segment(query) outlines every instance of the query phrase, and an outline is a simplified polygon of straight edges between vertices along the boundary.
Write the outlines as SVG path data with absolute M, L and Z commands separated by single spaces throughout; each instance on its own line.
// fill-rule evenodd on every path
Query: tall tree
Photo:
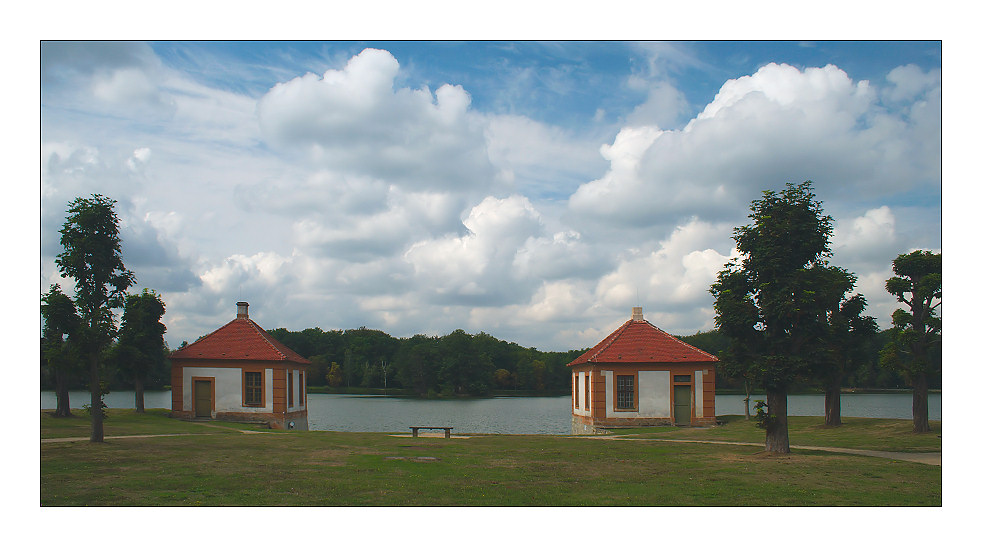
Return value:
M 144 388 L 148 373 L 155 367 L 159 368 L 166 358 L 166 347 L 163 335 L 167 329 L 160 320 L 165 312 L 165 304 L 155 292 L 145 288 L 140 294 L 126 296 L 118 341 L 115 349 L 115 360 L 119 369 L 128 374 L 134 383 L 136 412 L 144 413 Z
M 114 210 L 115 200 L 94 193 L 90 198 L 77 198 L 69 205 L 67 218 L 61 230 L 61 244 L 65 250 L 55 260 L 63 276 L 75 279 L 75 303 L 80 319 L 78 347 L 89 368 L 90 406 L 92 417 L 90 442 L 103 442 L 103 389 L 102 372 L 103 356 L 115 334 L 115 322 L 113 310 L 122 306 L 125 292 L 135 281 L 133 273 L 126 269 L 122 260 L 119 233 L 119 220 Z
M 797 185 L 789 183 L 780 193 L 764 190 L 762 199 L 751 202 L 751 224 L 734 229 L 734 239 L 743 259 L 728 263 L 709 290 L 715 297 L 716 324 L 719 331 L 731 339 L 731 347 L 723 356 L 723 366 L 729 376 L 748 378 L 764 389 L 767 397 L 766 412 L 760 419 L 766 432 L 765 449 L 771 452 L 790 453 L 790 442 L 787 425 L 787 393 L 794 382 L 808 370 L 827 313 L 824 283 L 828 282 L 827 259 L 831 254 L 829 240 L 832 230 L 832 217 L 823 214 L 821 203 L 815 199 L 810 180 Z
M 866 306 L 865 297 L 860 293 L 844 299 L 830 312 L 828 320 L 828 332 L 824 339 L 825 357 L 819 367 L 816 376 L 822 381 L 825 392 L 825 426 L 841 426 L 841 390 L 843 381 L 848 375 L 857 371 L 864 362 L 875 339 L 877 328 L 875 318 L 861 315 Z M 849 291 L 853 286 L 856 278 L 849 273 Z
M 893 262 L 893 270 L 896 275 L 886 281 L 886 289 L 910 309 L 899 308 L 892 315 L 894 337 L 881 352 L 881 364 L 898 369 L 913 389 L 912 413 L 913 417 L 913 430 L 918 433 L 930 431 L 928 420 L 928 378 L 941 372 L 941 362 L 934 350 L 940 347 L 941 319 L 935 311 L 941 303 L 941 254 L 918 250 L 911 253 L 899 255 Z
M 42 297 L 41 313 L 44 321 L 42 351 L 45 360 L 54 377 L 56 400 L 55 417 L 68 417 L 72 415 L 69 398 L 68 378 L 78 367 L 78 356 L 75 346 L 80 321 L 71 298 L 64 294 L 58 284 L 54 284 Z

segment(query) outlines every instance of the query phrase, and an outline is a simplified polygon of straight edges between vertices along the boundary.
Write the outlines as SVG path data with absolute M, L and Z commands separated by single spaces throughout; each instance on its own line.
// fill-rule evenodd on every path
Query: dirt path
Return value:
M 822 451 L 851 454 L 905 461 L 937 466 L 941 466 L 941 452 L 896 452 L 856 449 L 845 448 L 792 445 L 791 449 Z M 641 441 L 712 444 L 734 445 L 760 447 L 764 448 L 764 443 L 751 443 L 747 442 L 677 439 L 633 438 L 624 436 L 608 435 L 587 436 L 587 438 L 630 441 Z

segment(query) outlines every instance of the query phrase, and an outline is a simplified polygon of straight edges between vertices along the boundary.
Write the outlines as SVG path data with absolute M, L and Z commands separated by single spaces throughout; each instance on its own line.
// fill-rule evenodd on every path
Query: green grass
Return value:
M 803 416 L 789 416 L 789 436 L 792 445 L 807 446 L 819 446 L 902 452 L 928 452 L 941 450 L 941 421 L 929 421 L 932 432 L 920 434 L 912 433 L 912 420 L 864 418 L 843 418 L 843 425 L 836 427 L 825 427 L 823 417 Z M 712 440 L 763 443 L 764 433 L 753 420 L 748 421 L 742 416 L 721 416 L 722 426 L 707 428 L 660 427 L 652 428 L 612 429 L 610 433 L 618 435 L 629 435 L 638 437 Z
M 540 435 L 493 435 L 451 439 L 394 437 L 383 433 L 281 432 L 270 434 L 241 434 L 232 423 L 220 428 L 168 419 L 165 411 L 155 410 L 141 417 L 130 411 L 116 411 L 107 422 L 107 435 L 189 432 L 211 434 L 180 437 L 112 439 L 100 444 L 84 441 L 41 444 L 41 505 L 46 506 L 109 505 L 138 506 L 300 506 L 578 506 L 941 506 L 941 467 L 845 454 L 802 452 L 784 456 L 768 455 L 756 447 L 610 440 Z M 75 431 L 85 420 L 77 417 L 71 425 L 42 415 L 42 438 L 62 437 L 57 431 Z M 730 423 L 722 428 L 678 430 L 671 434 L 733 434 L 739 424 Z M 858 425 L 840 441 L 863 437 L 862 431 L 871 428 Z
M 143 416 L 133 410 L 117 409 L 108 409 L 104 424 L 104 436 L 154 434 L 195 433 L 216 433 L 215 425 L 238 429 L 255 430 L 265 429 L 260 426 L 251 424 L 231 424 L 220 422 L 189 422 L 166 418 L 170 411 L 165 409 L 147 409 Z M 89 438 L 91 431 L 91 421 L 87 411 L 74 409 L 72 418 L 55 418 L 52 411 L 41 411 L 41 439 L 81 437 Z

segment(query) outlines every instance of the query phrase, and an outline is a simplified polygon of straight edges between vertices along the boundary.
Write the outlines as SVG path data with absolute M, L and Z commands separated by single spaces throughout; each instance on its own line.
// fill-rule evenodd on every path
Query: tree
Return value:
M 810 180 L 797 185 L 789 183 L 780 193 L 764 190 L 762 199 L 751 202 L 751 224 L 734 229 L 734 239 L 743 260 L 730 261 L 718 275 L 710 290 L 715 299 L 716 325 L 719 331 L 731 339 L 730 349 L 723 354 L 722 364 L 728 376 L 747 378 L 764 389 L 768 400 L 759 420 L 766 431 L 765 448 L 769 452 L 790 453 L 790 445 L 787 426 L 787 396 L 790 386 L 809 369 L 828 311 L 826 306 L 828 290 L 822 286 L 831 277 L 825 266 L 831 253 L 829 240 L 832 230 L 832 217 L 822 214 L 821 202 L 815 200 Z
M 41 313 L 44 321 L 42 349 L 44 360 L 54 376 L 56 400 L 57 398 L 55 417 L 71 417 L 69 395 L 68 378 L 78 367 L 79 363 L 75 340 L 80 321 L 71 298 L 64 294 L 58 284 L 54 284 L 42 297 Z
M 140 294 L 126 296 L 118 342 L 115 348 L 115 360 L 119 368 L 130 376 L 134 384 L 136 412 L 144 412 L 144 388 L 149 371 L 160 365 L 166 358 L 166 345 L 163 337 L 166 327 L 160 320 L 165 312 L 165 304 L 155 292 L 145 288 Z
M 843 381 L 849 374 L 856 372 L 865 359 L 878 331 L 874 317 L 860 315 L 866 307 L 865 297 L 860 293 L 843 300 L 830 312 L 828 320 L 828 331 L 825 339 L 826 357 L 816 375 L 822 381 L 825 392 L 825 426 L 841 426 L 841 389 Z M 855 276 L 848 274 L 847 282 L 849 291 L 854 286 Z
M 404 341 L 394 359 L 393 365 L 396 372 L 396 376 L 404 387 L 411 388 L 418 396 L 428 396 L 430 392 L 436 385 L 436 369 L 435 365 L 439 360 L 438 344 L 437 339 L 421 335 L 416 335 Z
M 326 381 L 330 387 L 338 387 L 343 382 L 343 378 L 340 366 L 335 362 L 331 362 L 330 368 L 326 375 Z
M 68 215 L 60 232 L 63 251 L 55 260 L 63 276 L 75 279 L 75 303 L 80 319 L 78 333 L 80 354 L 88 362 L 92 421 L 90 442 L 103 442 L 103 388 L 102 369 L 104 354 L 115 335 L 115 320 L 113 310 L 122 306 L 125 292 L 135 281 L 133 273 L 126 269 L 121 258 L 121 244 L 119 236 L 119 220 L 114 210 L 115 200 L 94 193 L 90 198 L 77 198 L 69 204 Z
M 941 254 L 918 250 L 911 253 L 899 255 L 893 262 L 893 270 L 896 275 L 886 281 L 886 289 L 911 311 L 899 308 L 892 315 L 894 337 L 881 352 L 881 364 L 899 370 L 907 382 L 913 389 L 912 411 L 914 433 L 930 432 L 928 420 L 928 383 L 931 376 L 941 373 L 941 360 L 934 350 L 940 349 L 941 318 L 935 313 L 941 302 Z

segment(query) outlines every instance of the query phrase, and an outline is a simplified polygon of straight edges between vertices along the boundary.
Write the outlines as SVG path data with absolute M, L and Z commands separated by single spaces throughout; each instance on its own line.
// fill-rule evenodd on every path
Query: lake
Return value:
M 570 397 L 500 397 L 451 400 L 434 400 L 394 397 L 327 394 L 308 394 L 308 422 L 311 430 L 375 432 L 408 431 L 411 426 L 452 426 L 455 433 L 516 434 L 569 434 L 571 428 Z M 898 394 L 841 394 L 842 416 L 911 419 L 911 393 Z M 824 416 L 824 395 L 789 395 L 789 415 L 806 416 Z M 717 415 L 743 415 L 743 395 L 716 395 Z M 111 408 L 135 408 L 133 391 L 120 391 L 107 394 L 104 401 Z M 146 391 L 145 408 L 171 408 L 171 391 Z M 929 419 L 941 420 L 941 395 L 932 393 L 929 397 Z M 90 400 L 88 392 L 72 391 L 69 396 L 72 408 L 80 408 Z M 55 409 L 55 397 L 53 392 L 41 391 L 41 409 Z M 751 407 L 756 399 L 765 399 L 760 395 L 751 397 Z

